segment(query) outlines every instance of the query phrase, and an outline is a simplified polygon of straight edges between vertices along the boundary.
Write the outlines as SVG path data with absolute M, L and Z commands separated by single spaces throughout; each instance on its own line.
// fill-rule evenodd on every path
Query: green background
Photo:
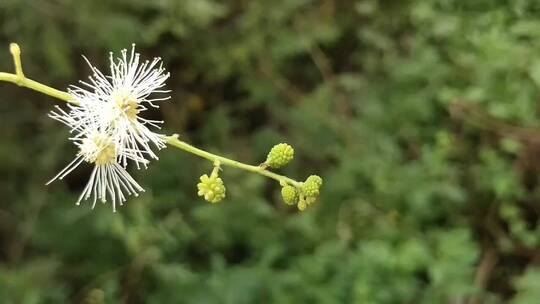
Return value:
M 114 215 L 109 204 L 90 209 L 90 203 L 74 206 L 91 169 L 83 166 L 64 181 L 43 185 L 73 158 L 76 148 L 67 141 L 68 130 L 45 115 L 60 101 L 8 83 L 0 83 L 0 302 L 5 303 L 488 303 L 540 304 L 540 180 L 540 5 L 536 0 L 478 1 L 439 0 L 399 1 L 349 0 L 152 0 L 1 0 L 0 9 L 0 71 L 14 71 L 7 45 L 14 40 L 22 46 L 24 70 L 29 77 L 62 89 L 90 74 L 81 54 L 106 71 L 108 52 L 130 47 L 133 41 L 145 58 L 161 56 L 171 74 L 172 101 L 149 115 L 164 118 L 166 133 L 178 132 L 184 140 L 211 151 L 253 164 L 260 163 L 274 143 L 287 142 L 296 148 L 295 162 L 280 172 L 303 181 L 310 174 L 320 174 L 325 180 L 320 201 L 302 214 L 280 200 L 278 184 L 266 178 L 229 168 L 222 174 L 228 189 L 226 201 L 212 206 L 196 196 L 197 177 L 212 170 L 210 163 L 168 147 L 147 170 L 130 170 L 148 192 L 131 200 Z

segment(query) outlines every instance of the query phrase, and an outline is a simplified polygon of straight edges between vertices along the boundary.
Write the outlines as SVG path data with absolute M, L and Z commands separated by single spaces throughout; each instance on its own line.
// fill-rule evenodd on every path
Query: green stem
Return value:
M 21 50 L 17 43 L 10 43 L 10 53 L 12 54 L 15 70 L 15 74 L 6 73 L 0 72 L 0 81 L 5 81 L 14 83 L 20 86 L 26 87 L 47 95 L 60 99 L 73 104 L 79 104 L 72 95 L 66 92 L 58 90 L 30 79 L 26 78 L 23 72 L 22 66 L 21 55 Z
M 245 164 L 237 161 L 214 154 L 195 147 L 178 139 L 178 134 L 170 136 L 164 136 L 167 144 L 203 158 L 220 165 L 225 165 L 265 176 L 278 181 L 281 185 L 290 184 L 296 187 L 300 187 L 301 183 L 287 177 L 272 172 L 268 170 L 263 166 L 257 166 Z M 66 92 L 58 90 L 25 77 L 22 69 L 22 65 L 20 57 L 20 47 L 13 42 L 10 46 L 10 51 L 13 57 L 16 74 L 0 72 L 0 81 L 12 82 L 20 86 L 26 87 L 47 95 L 51 96 L 69 103 L 78 104 L 72 95 Z
M 0 72 L 0 81 L 12 82 L 13 83 L 23 87 L 26 87 L 44 94 L 64 101 L 70 103 L 74 104 L 78 104 L 71 94 L 63 91 L 58 90 L 33 80 L 20 75 L 12 74 L 8 73 Z
M 222 156 L 217 155 L 195 147 L 189 144 L 178 139 L 178 135 L 175 134 L 171 136 L 165 136 L 166 143 L 177 148 L 206 159 L 212 162 L 219 161 L 220 165 L 225 165 L 265 176 L 273 179 L 277 181 L 281 184 L 290 184 L 296 187 L 300 187 L 301 183 L 294 180 L 285 176 L 280 175 L 263 168 L 264 167 L 245 164 Z

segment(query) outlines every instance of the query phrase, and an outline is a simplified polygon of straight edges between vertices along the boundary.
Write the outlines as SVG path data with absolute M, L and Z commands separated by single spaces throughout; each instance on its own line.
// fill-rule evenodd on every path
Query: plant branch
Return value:
M 178 139 L 178 133 L 170 136 L 164 136 L 165 141 L 169 145 L 208 160 L 214 163 L 219 162 L 220 164 L 236 168 L 268 177 L 277 181 L 282 185 L 290 184 L 296 187 L 300 187 L 301 183 L 285 176 L 280 175 L 265 169 L 264 167 L 245 164 L 222 156 L 217 155 L 195 147 Z M 22 68 L 20 56 L 21 51 L 17 44 L 13 43 L 10 46 L 10 51 L 13 57 L 15 68 L 15 74 L 0 72 L 0 81 L 12 82 L 20 86 L 26 87 L 47 95 L 51 96 L 69 103 L 79 104 L 72 95 L 66 92 L 55 89 L 25 77 Z
M 243 163 L 221 156 L 217 155 L 195 147 L 189 144 L 178 139 L 178 134 L 173 134 L 175 135 L 165 137 L 167 144 L 213 162 L 219 161 L 219 164 L 240 169 L 265 176 L 280 182 L 280 184 L 288 184 L 292 185 L 296 187 L 300 187 L 300 183 L 290 178 L 275 173 L 265 169 L 261 166 L 250 165 Z
M 10 73 L 0 72 L 0 81 L 11 82 L 20 86 L 28 88 L 50 96 L 64 101 L 70 103 L 74 104 L 78 104 L 72 95 L 66 92 L 58 90 L 33 80 L 25 77 L 22 69 L 22 65 L 20 56 L 21 52 L 19 46 L 14 43 L 10 43 L 10 51 L 13 57 L 15 69 L 15 74 Z

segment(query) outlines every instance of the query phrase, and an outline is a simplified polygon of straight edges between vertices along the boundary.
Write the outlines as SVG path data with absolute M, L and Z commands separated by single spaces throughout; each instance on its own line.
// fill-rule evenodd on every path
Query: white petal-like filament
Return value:
M 114 212 L 126 199 L 126 195 L 136 195 L 144 190 L 130 175 L 125 168 L 132 162 L 137 168 L 146 167 L 151 159 L 159 159 L 154 150 L 166 147 L 164 136 L 150 129 L 159 129 L 163 121 L 147 119 L 140 116 L 150 108 L 158 108 L 160 103 L 171 98 L 163 95 L 170 91 L 163 89 L 170 74 L 164 70 L 160 57 L 149 61 L 141 61 L 140 54 L 136 53 L 133 45 L 131 50 L 122 49 L 120 57 L 115 58 L 111 52 L 109 59 L 110 75 L 105 75 L 85 58 L 91 70 L 91 75 L 87 81 L 80 81 L 81 86 L 70 86 L 68 91 L 77 101 L 79 105 L 68 105 L 68 111 L 58 107 L 49 114 L 50 117 L 68 126 L 71 134 L 70 139 L 79 149 L 77 156 L 47 184 L 57 179 L 63 178 L 84 162 L 93 164 L 94 168 L 85 187 L 76 203 L 92 198 L 94 208 L 98 200 L 103 202 L 111 201 Z

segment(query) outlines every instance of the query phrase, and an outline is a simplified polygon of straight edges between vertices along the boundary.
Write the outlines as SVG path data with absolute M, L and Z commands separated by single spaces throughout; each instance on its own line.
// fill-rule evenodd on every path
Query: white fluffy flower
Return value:
M 150 107 L 158 108 L 158 102 L 170 99 L 170 95 L 161 96 L 170 91 L 162 90 L 169 75 L 165 71 L 159 58 L 155 58 L 151 61 L 140 61 L 140 54 L 135 53 L 134 44 L 130 52 L 125 49 L 121 51 L 121 57 L 115 58 L 110 53 L 110 75 L 105 75 L 87 61 L 93 73 L 88 82 L 81 81 L 83 87 L 72 86 L 69 91 L 79 102 L 81 111 L 73 111 L 72 116 L 79 121 L 84 121 L 88 120 L 98 125 L 101 130 L 105 130 L 113 138 L 119 149 L 129 149 L 138 153 L 139 158 L 146 159 L 150 158 L 159 159 L 152 148 L 160 149 L 166 147 L 163 136 L 152 131 L 151 127 L 159 129 L 163 122 L 144 118 L 139 115 Z M 122 157 L 121 162 L 125 167 L 127 159 Z M 141 163 L 136 162 L 137 168 Z M 81 128 L 75 128 L 76 132 Z
M 94 168 L 88 182 L 85 187 L 78 200 L 77 205 L 82 201 L 92 197 L 93 201 L 93 209 L 98 199 L 104 203 L 109 199 L 112 203 L 113 211 L 116 212 L 116 203 L 122 204 L 126 199 L 125 193 L 128 195 L 136 195 L 144 190 L 117 161 L 119 157 L 117 148 L 111 137 L 105 133 L 100 132 L 96 130 L 89 131 L 85 136 L 70 138 L 78 147 L 79 151 L 75 159 L 62 170 L 52 179 L 47 184 L 57 179 L 62 179 L 76 168 L 83 162 L 93 164 Z M 135 159 L 138 157 L 127 150 L 122 150 L 127 158 Z
M 146 167 L 150 158 L 158 159 L 152 148 L 162 149 L 166 146 L 162 135 L 151 131 L 150 128 L 159 128 L 162 122 L 143 118 L 139 115 L 150 107 L 158 107 L 157 102 L 167 100 L 169 96 L 153 97 L 154 93 L 161 94 L 170 92 L 162 89 L 169 76 L 162 67 L 161 59 L 156 58 L 151 61 L 140 62 L 140 55 L 135 53 L 134 45 L 129 53 L 125 49 L 121 51 L 121 57 L 115 59 L 110 53 L 110 75 L 106 76 L 87 61 L 93 73 L 88 82 L 81 81 L 83 87 L 70 86 L 69 93 L 75 97 L 78 105 L 68 105 L 70 110 L 66 111 L 58 107 L 49 116 L 68 126 L 72 135 L 70 139 L 79 149 L 77 157 L 56 176 L 49 183 L 57 179 L 61 179 L 71 172 L 83 162 L 92 163 L 94 167 L 90 178 L 77 203 L 92 197 L 94 207 L 98 199 L 105 203 L 110 198 L 115 212 L 117 202 L 121 204 L 127 199 L 124 193 L 136 195 L 144 189 L 125 171 L 129 162 L 135 163 L 138 169 L 142 165 Z

